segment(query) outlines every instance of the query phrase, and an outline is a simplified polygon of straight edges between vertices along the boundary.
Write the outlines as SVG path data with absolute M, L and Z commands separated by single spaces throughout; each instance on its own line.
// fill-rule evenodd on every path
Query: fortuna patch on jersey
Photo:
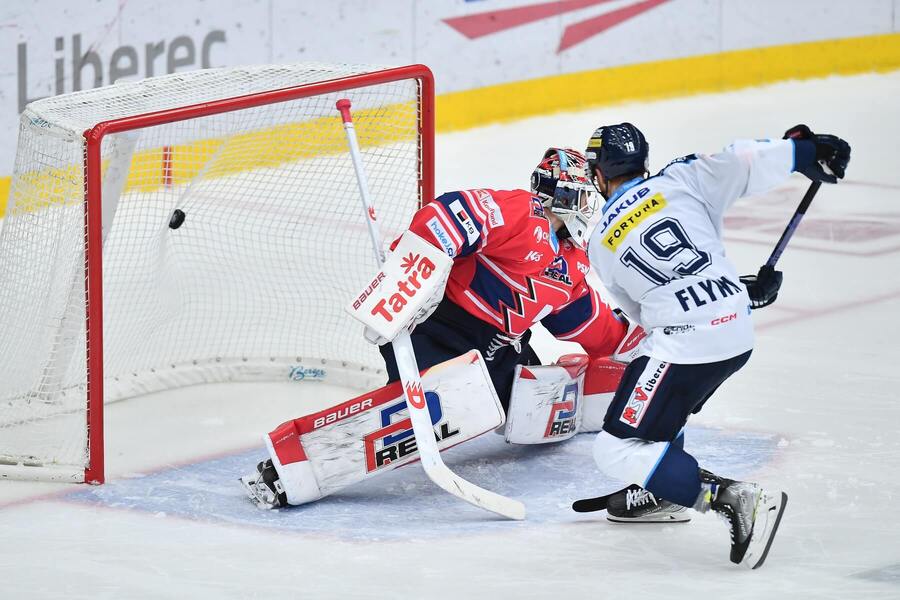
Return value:
M 611 228 L 604 231 L 603 236 L 603 243 L 610 251 L 615 252 L 628 233 L 651 215 L 663 209 L 667 204 L 662 194 L 658 193 L 640 203 L 633 209 L 626 213 L 619 219 L 615 221 Z
M 638 379 L 634 389 L 618 421 L 637 429 L 647 412 L 663 377 L 669 368 L 669 363 L 657 360 L 651 359 Z
M 469 245 L 473 245 L 480 235 L 474 221 L 462 204 L 459 200 L 454 200 L 449 206 L 458 223 L 462 226 L 466 233 Z

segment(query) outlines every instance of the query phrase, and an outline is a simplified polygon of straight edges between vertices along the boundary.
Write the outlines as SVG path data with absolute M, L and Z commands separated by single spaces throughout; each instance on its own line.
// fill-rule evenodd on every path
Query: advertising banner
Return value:
M 804 55 L 771 74 L 757 73 L 745 84 L 787 77 L 826 74 L 833 59 L 836 73 L 897 66 L 900 0 L 823 1 L 819 0 L 755 0 L 751 3 L 716 0 L 336 0 L 329 2 L 270 0 L 33 0 L 0 3 L 0 134 L 9 142 L 0 148 L 0 178 L 11 172 L 19 113 L 29 101 L 42 97 L 132 79 L 201 68 L 304 61 L 394 64 L 425 63 L 435 72 L 438 97 L 438 130 L 473 126 L 500 117 L 484 105 L 496 102 L 497 86 L 507 85 L 505 117 L 515 118 L 547 109 L 547 104 L 558 109 L 603 102 L 586 88 L 581 93 L 553 95 L 554 77 L 603 72 L 636 65 L 655 65 L 682 82 L 668 86 L 669 94 L 714 88 L 723 64 L 716 62 L 683 63 L 684 71 L 674 69 L 672 61 L 740 52 L 742 66 L 754 59 L 745 51 L 846 39 L 877 39 L 853 51 L 846 43 L 830 55 L 816 48 L 807 62 Z M 551 92 L 545 104 L 507 99 Z M 783 54 L 762 56 L 759 60 L 785 64 Z M 736 79 L 721 86 L 740 86 Z

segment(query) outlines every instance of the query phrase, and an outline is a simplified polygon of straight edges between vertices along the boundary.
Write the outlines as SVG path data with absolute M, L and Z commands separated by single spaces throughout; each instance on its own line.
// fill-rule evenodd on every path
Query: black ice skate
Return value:
M 731 548 L 730 559 L 733 563 L 743 565 L 751 569 L 759 568 L 764 562 L 770 549 L 787 501 L 785 492 L 765 490 L 755 483 L 740 482 L 718 477 L 705 471 L 701 471 L 701 479 L 706 483 L 712 484 L 713 491 L 710 495 L 710 507 L 725 518 L 731 529 Z
M 632 485 L 610 496 L 607 501 L 607 517 L 610 521 L 623 523 L 638 522 L 658 523 L 663 522 L 688 522 L 691 518 L 684 507 L 656 497 L 650 492 L 637 485 Z
M 245 488 L 250 499 L 260 508 L 268 509 L 282 507 L 287 505 L 286 494 L 271 459 L 258 463 L 256 473 L 241 477 L 240 481 Z

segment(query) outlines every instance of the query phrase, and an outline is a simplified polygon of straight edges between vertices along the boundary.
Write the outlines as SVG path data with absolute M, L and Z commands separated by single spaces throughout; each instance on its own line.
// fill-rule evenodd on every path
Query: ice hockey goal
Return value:
M 374 386 L 383 382 L 380 357 L 340 308 L 351 295 L 376 268 L 336 101 L 344 96 L 353 102 L 357 130 L 382 232 L 388 240 L 403 230 L 419 203 L 433 197 L 433 82 L 430 70 L 420 65 L 395 68 L 305 64 L 205 70 L 164 76 L 44 99 L 30 104 L 22 116 L 10 199 L 0 241 L 0 475 L 103 482 L 103 402 L 196 383 L 243 380 L 335 380 L 348 385 Z

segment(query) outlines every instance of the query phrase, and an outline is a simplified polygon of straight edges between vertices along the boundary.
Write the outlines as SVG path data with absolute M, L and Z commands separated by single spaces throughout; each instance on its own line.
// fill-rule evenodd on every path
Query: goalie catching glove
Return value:
M 390 342 L 403 330 L 412 331 L 415 325 L 427 319 L 436 308 L 442 299 L 453 262 L 449 256 L 411 231 L 407 231 L 366 287 L 354 296 L 354 300 L 346 308 L 347 312 L 365 325 L 364 339 L 374 344 L 382 345 Z

